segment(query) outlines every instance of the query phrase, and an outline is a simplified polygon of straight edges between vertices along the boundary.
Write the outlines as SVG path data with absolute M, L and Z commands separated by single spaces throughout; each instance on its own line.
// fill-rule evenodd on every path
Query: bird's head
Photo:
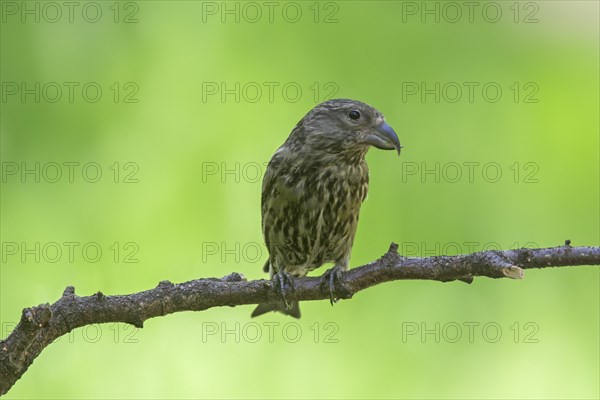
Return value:
M 395 132 L 386 122 L 383 115 L 376 109 L 362 102 L 348 99 L 334 99 L 319 104 L 306 114 L 291 133 L 287 144 L 296 150 L 313 154 L 344 155 L 363 157 L 371 146 L 386 150 L 395 150 L 400 154 L 401 145 Z

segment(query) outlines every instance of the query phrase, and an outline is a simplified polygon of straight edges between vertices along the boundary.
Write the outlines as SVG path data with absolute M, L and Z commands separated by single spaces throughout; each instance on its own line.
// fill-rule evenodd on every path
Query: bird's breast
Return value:
M 366 196 L 368 188 L 368 170 L 365 163 L 357 165 L 346 165 L 341 163 L 322 166 L 300 166 L 292 167 L 277 177 L 272 191 L 265 199 L 263 206 L 263 228 L 270 254 L 274 253 L 287 265 L 296 265 L 296 270 L 311 270 L 327 262 L 336 262 L 341 259 L 349 257 L 352 244 L 356 230 L 361 203 Z

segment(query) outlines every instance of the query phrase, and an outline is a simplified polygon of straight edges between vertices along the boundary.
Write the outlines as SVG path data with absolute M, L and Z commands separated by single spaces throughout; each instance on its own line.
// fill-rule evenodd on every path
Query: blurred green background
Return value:
M 154 287 L 161 279 L 176 282 L 241 272 L 251 279 L 266 278 L 261 269 L 266 257 L 260 230 L 260 178 L 266 162 L 301 117 L 318 102 L 334 96 L 363 100 L 382 111 L 406 147 L 399 158 L 390 152 L 370 151 L 371 188 L 361 214 L 351 265 L 357 267 L 382 255 L 394 240 L 406 255 L 456 254 L 489 248 L 560 245 L 568 238 L 575 245 L 599 245 L 599 94 L 599 7 L 596 1 L 476 2 L 471 10 L 464 3 L 379 1 L 299 2 L 202 2 L 198 1 L 74 2 L 71 10 L 62 3 L 2 1 L 1 50 L 2 263 L 0 273 L 2 338 L 10 332 L 24 307 L 55 301 L 68 284 L 80 295 L 132 293 Z M 147 321 L 142 331 L 117 323 L 77 329 L 46 349 L 6 397 L 11 399 L 212 398 L 599 398 L 599 270 L 591 266 L 527 272 L 525 281 L 478 279 L 472 284 L 411 281 L 390 283 L 371 288 L 331 307 L 327 301 L 303 303 L 301 321 L 275 314 L 251 321 L 249 306 L 177 314 Z

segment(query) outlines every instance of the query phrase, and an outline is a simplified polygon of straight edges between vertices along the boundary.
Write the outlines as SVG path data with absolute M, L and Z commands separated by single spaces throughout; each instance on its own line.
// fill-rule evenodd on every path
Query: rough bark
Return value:
M 108 296 L 100 292 L 90 296 L 79 297 L 72 286 L 67 287 L 60 298 L 53 304 L 47 303 L 24 309 L 19 323 L 8 337 L 0 342 L 0 394 L 5 394 L 25 372 L 39 354 L 56 339 L 76 328 L 92 324 L 115 322 L 128 323 L 140 328 L 147 319 L 182 311 L 200 311 L 219 306 L 233 306 L 271 302 L 280 299 L 269 280 L 246 281 L 242 274 L 233 273 L 223 278 L 200 279 L 178 284 L 165 281 L 160 282 L 156 288 L 133 294 Z M 387 253 L 377 260 L 343 273 L 342 286 L 336 294 L 338 298 L 350 298 L 356 292 L 387 281 L 413 279 L 445 281 L 460 280 L 471 282 L 473 277 L 482 276 L 493 278 L 523 278 L 524 269 L 586 265 L 600 265 L 600 247 L 570 247 L 568 240 L 564 246 L 540 249 L 523 249 L 500 251 L 484 251 L 466 255 L 419 258 L 403 257 L 397 253 L 397 245 L 393 243 Z M 287 295 L 288 300 L 300 301 L 329 299 L 329 290 L 321 285 L 319 277 L 295 279 L 292 293 Z

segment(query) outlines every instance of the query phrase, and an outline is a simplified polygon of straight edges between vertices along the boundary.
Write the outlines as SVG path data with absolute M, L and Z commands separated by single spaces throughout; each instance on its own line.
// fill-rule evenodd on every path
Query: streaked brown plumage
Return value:
M 371 145 L 381 149 L 395 149 L 400 153 L 400 143 L 394 131 L 385 121 L 381 113 L 365 103 L 347 99 L 335 99 L 316 105 L 294 128 L 286 141 L 274 154 L 268 166 L 263 180 L 262 193 L 262 229 L 269 255 L 265 268 L 280 288 L 285 301 L 278 303 L 259 305 L 251 316 L 255 316 L 274 310 L 299 318 L 300 314 L 297 303 L 288 304 L 285 299 L 285 282 L 293 277 L 300 277 L 328 262 L 335 262 L 335 267 L 326 274 L 333 300 L 333 285 L 340 272 L 348 268 L 351 251 L 359 216 L 360 207 L 367 194 L 369 177 L 367 164 L 364 158 Z

